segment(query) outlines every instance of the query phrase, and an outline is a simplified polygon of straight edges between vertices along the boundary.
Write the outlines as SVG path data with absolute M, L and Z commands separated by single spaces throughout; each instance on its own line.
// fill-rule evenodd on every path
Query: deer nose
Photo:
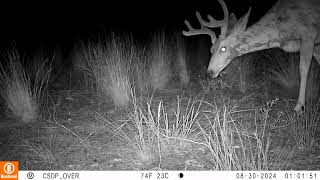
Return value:
M 216 72 L 211 70 L 208 70 L 207 73 L 208 76 L 212 78 L 214 78 L 218 77 L 219 73 Z

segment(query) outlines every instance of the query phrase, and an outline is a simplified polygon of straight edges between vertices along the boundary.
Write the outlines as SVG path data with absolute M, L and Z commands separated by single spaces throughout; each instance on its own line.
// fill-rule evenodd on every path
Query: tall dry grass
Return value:
M 71 55 L 70 54 L 72 60 L 73 74 L 74 76 L 78 81 L 77 85 L 81 88 L 82 88 L 89 91 L 90 92 L 96 92 L 97 90 L 94 74 L 92 74 L 92 67 L 89 60 L 85 59 L 87 58 L 85 53 L 86 53 L 88 48 L 86 46 L 83 42 L 79 42 L 73 49 Z
M 178 79 L 182 85 L 186 85 L 190 82 L 190 77 L 187 65 L 187 58 L 186 47 L 185 43 L 179 34 L 175 33 L 169 36 L 164 30 L 159 32 L 155 32 L 152 36 L 151 43 L 147 46 L 136 46 L 138 56 L 134 62 L 135 72 L 135 86 L 141 91 L 148 91 L 150 88 L 155 89 L 162 89 L 166 88 L 170 80 L 177 77 L 177 81 Z
M 113 35 L 109 38 L 95 42 L 91 41 L 88 45 L 81 44 L 80 47 L 76 48 L 73 57 L 73 64 L 75 71 L 81 74 L 84 83 L 89 85 L 92 84 L 92 78 L 93 76 L 100 92 L 106 92 L 106 94 L 114 100 L 115 104 L 122 105 L 120 98 L 116 92 L 123 92 L 118 94 L 124 94 L 124 99 L 128 99 L 126 86 L 132 86 L 128 84 L 133 84 L 136 89 L 141 92 L 145 92 L 151 89 L 163 89 L 167 87 L 167 85 L 174 75 L 172 71 L 175 70 L 182 84 L 188 84 L 190 80 L 189 73 L 187 69 L 186 58 L 186 52 L 185 45 L 181 38 L 177 37 L 173 38 L 168 36 L 164 31 L 153 33 L 150 44 L 147 46 L 135 43 L 130 35 L 117 36 Z
M 186 45 L 182 38 L 182 36 L 180 32 L 179 34 L 175 34 L 176 53 L 176 59 L 177 63 L 176 64 L 179 78 L 180 82 L 182 85 L 186 85 L 189 84 L 190 80 L 190 75 L 188 70 L 187 61 L 187 54 Z
M 18 51 L 14 48 L 6 52 L 4 56 L 6 64 L 2 63 L 0 66 L 0 80 L 1 84 L 0 89 L 0 93 L 10 111 L 12 115 L 26 123 L 34 122 L 38 119 L 41 114 L 46 103 L 47 90 L 48 82 L 50 75 L 50 68 L 45 68 L 48 64 L 48 60 L 43 59 L 42 63 L 38 64 L 38 66 L 34 70 L 35 74 L 31 78 L 27 71 L 22 64 L 23 59 L 20 56 Z
M 270 130 L 268 124 L 272 103 L 261 109 L 252 109 L 247 111 L 253 111 L 254 123 L 250 123 L 253 130 L 249 129 L 248 125 L 242 124 L 240 120 L 242 116 L 234 115 L 244 113 L 243 111 L 236 111 L 235 107 L 224 103 L 221 109 L 215 104 L 208 103 L 202 99 L 199 100 L 185 99 L 178 97 L 176 101 L 168 103 L 162 100 L 156 100 L 151 97 L 146 101 L 133 96 L 132 107 L 129 112 L 127 121 L 114 121 L 109 119 L 101 114 L 97 114 L 96 118 L 108 124 L 108 131 L 112 132 L 114 136 L 128 145 L 130 150 L 137 155 L 134 158 L 142 164 L 152 164 L 156 163 L 159 169 L 165 168 L 166 161 L 163 161 L 169 156 L 178 155 L 185 152 L 193 153 L 198 152 L 198 158 L 203 160 L 204 164 L 198 164 L 198 167 L 208 168 L 215 170 L 277 170 L 283 168 L 291 154 L 283 152 L 281 147 L 275 150 L 271 145 Z M 190 165 L 188 159 L 182 159 L 176 162 L 179 167 L 183 165 L 185 170 L 195 168 Z M 269 155 L 270 151 L 277 151 L 276 155 Z
M 84 51 L 86 63 L 88 66 L 89 71 L 95 78 L 98 89 L 99 94 L 106 98 L 111 98 L 115 106 L 119 107 L 128 105 L 130 101 L 131 96 L 132 80 L 132 62 L 135 57 L 136 59 L 136 54 L 133 43 L 129 37 L 118 37 L 113 34 L 109 40 L 101 41 L 97 43 L 92 42 L 88 44 Z
M 152 88 L 155 89 L 165 89 L 172 76 L 171 62 L 172 56 L 172 50 L 170 50 L 171 46 L 168 45 L 170 41 L 168 37 L 164 31 L 159 32 L 155 33 L 152 39 L 150 50 L 148 53 L 148 58 L 150 58 L 150 71 L 149 69 L 150 75 L 150 83 Z
M 200 135 L 195 132 L 195 124 L 198 118 L 201 101 L 193 100 L 189 99 L 187 107 L 183 107 L 182 100 L 179 96 L 173 110 L 168 108 L 164 101 L 155 101 L 152 97 L 146 101 L 142 100 L 135 96 L 134 95 L 131 103 L 132 107 L 128 115 L 128 120 L 121 124 L 115 121 L 111 121 L 101 115 L 95 116 L 100 120 L 106 122 L 108 126 L 115 136 L 129 145 L 131 150 L 136 153 L 137 157 L 142 163 L 146 162 L 150 163 L 154 161 L 162 161 L 162 156 L 165 156 L 171 153 L 172 149 L 178 148 L 179 144 L 183 146 L 192 142 L 196 143 L 197 135 Z
M 305 107 L 304 112 L 300 114 L 293 112 L 291 108 L 287 108 L 286 113 L 288 122 L 290 123 L 290 129 L 294 138 L 300 149 L 309 149 L 316 145 L 316 135 L 319 123 L 320 115 L 320 98 L 316 103 L 308 102 L 307 103 Z
M 140 93 L 147 92 L 148 92 L 151 86 L 150 76 L 149 72 L 150 63 L 150 59 L 149 59 L 147 54 L 146 47 L 140 46 L 136 46 L 137 53 L 137 57 L 135 58 L 133 63 L 134 75 L 134 86 Z
M 299 91 L 300 82 L 299 63 L 300 57 L 298 54 L 286 53 L 282 51 L 278 50 L 267 54 L 267 58 L 272 59 L 275 63 L 274 67 L 271 71 L 271 79 L 285 89 L 288 95 L 288 92 L 292 96 L 297 96 Z M 306 99 L 312 101 L 316 100 L 320 97 L 318 95 L 320 91 L 320 87 L 318 82 L 320 81 L 320 71 L 319 64 L 313 60 L 310 67 L 308 75 L 307 84 Z
M 283 155 L 283 147 L 271 147 L 271 132 L 267 122 L 270 121 L 269 114 L 273 105 L 277 101 L 273 100 L 266 104 L 268 105 L 262 107 L 240 111 L 236 109 L 237 105 L 229 102 L 224 102 L 221 108 L 214 104 L 207 103 L 212 109 L 206 112 L 206 119 L 207 123 L 203 124 L 199 124 L 202 134 L 205 140 L 204 144 L 210 151 L 210 159 L 212 164 L 212 168 L 216 170 L 278 170 L 285 167 L 288 159 L 292 153 L 290 153 Z M 247 125 L 239 119 L 244 117 L 250 119 L 250 125 Z M 274 151 L 276 149 L 281 150 L 275 155 L 270 155 L 270 151 Z
M 271 70 L 271 76 L 272 80 L 279 84 L 283 87 L 288 91 L 297 91 L 299 87 L 300 76 L 299 75 L 299 56 L 289 54 L 279 51 L 275 51 L 271 54 L 269 54 L 269 58 L 273 58 L 273 59 L 276 63 L 274 67 L 275 68 Z

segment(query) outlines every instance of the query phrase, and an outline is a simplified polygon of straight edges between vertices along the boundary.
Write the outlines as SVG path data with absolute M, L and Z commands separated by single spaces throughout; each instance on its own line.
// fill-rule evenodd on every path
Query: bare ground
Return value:
M 134 150 L 132 146 L 114 134 L 110 129 L 110 125 L 102 119 L 107 119 L 114 122 L 119 121 L 124 121 L 128 119 L 128 109 L 115 109 L 110 103 L 100 102 L 99 98 L 90 93 L 75 91 L 61 91 L 52 96 L 56 105 L 50 107 L 53 113 L 43 116 L 37 123 L 29 124 L 24 124 L 18 120 L 5 114 L 8 110 L 2 105 L 1 110 L 0 135 L 0 160 L 19 160 L 20 170 L 208 170 L 212 169 L 212 164 L 210 161 L 210 153 L 206 148 L 194 143 L 180 143 L 173 147 L 164 150 L 156 156 L 150 155 L 151 157 L 145 159 Z M 280 152 L 284 154 L 291 154 L 289 159 L 281 159 L 286 165 L 281 169 L 306 170 L 320 170 L 320 159 L 319 132 L 316 136 L 316 140 L 312 148 L 305 149 L 296 147 L 290 131 L 288 127 L 288 123 L 286 119 L 278 118 L 279 113 L 284 111 L 284 102 L 279 102 L 272 109 L 270 113 L 270 124 L 272 144 L 269 153 L 271 157 Z M 154 93 L 152 98 L 156 101 L 162 100 L 170 105 L 174 102 L 177 96 L 184 95 L 183 101 L 187 101 L 189 97 L 196 97 L 201 98 L 202 95 L 198 94 L 199 90 L 194 85 L 182 90 L 178 88 Z M 258 97 L 262 93 L 257 91 L 244 95 L 235 95 L 240 92 L 232 92 L 230 97 L 239 98 L 235 100 L 239 103 L 238 109 L 244 109 L 263 104 L 265 103 L 265 99 Z M 206 101 L 213 102 L 215 95 L 205 96 Z M 241 97 L 250 95 L 251 93 L 252 98 L 241 101 Z M 281 146 L 281 150 L 276 149 Z M 143 98 L 147 98 L 146 94 Z

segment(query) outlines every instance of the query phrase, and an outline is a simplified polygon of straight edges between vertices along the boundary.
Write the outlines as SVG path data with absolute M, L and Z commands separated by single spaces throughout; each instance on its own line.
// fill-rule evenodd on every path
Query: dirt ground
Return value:
M 90 93 L 83 91 L 68 90 L 56 92 L 53 97 L 55 104 L 53 114 L 45 116 L 35 123 L 29 124 L 25 124 L 14 118 L 7 115 L 7 109 L 2 105 L 1 110 L 0 133 L 0 160 L 19 160 L 20 170 L 208 170 L 212 169 L 210 159 L 210 152 L 200 145 L 191 143 L 187 143 L 168 150 L 159 157 L 155 156 L 145 159 L 135 151 L 124 141 L 111 132 L 108 124 L 103 120 L 106 119 L 113 121 L 122 121 L 128 119 L 128 109 L 115 109 L 111 103 L 100 102 L 99 98 Z M 284 103 L 279 102 L 272 109 L 270 113 L 270 122 L 272 143 L 271 147 L 281 146 L 281 153 L 291 155 L 286 159 L 281 159 L 285 165 L 281 170 L 320 170 L 320 157 L 319 134 L 317 134 L 312 148 L 305 149 L 295 146 L 288 129 L 285 120 L 275 120 L 279 112 L 283 111 Z M 179 88 L 160 91 L 153 94 L 153 98 L 156 102 L 161 99 L 165 102 L 172 103 L 177 97 L 183 94 L 184 98 L 183 101 L 187 101 L 189 97 L 202 98 L 197 85 L 191 85 L 187 88 Z M 239 110 L 243 107 L 250 107 L 252 100 L 240 102 Z M 206 101 L 213 101 L 214 95 L 205 95 Z M 276 148 L 270 148 L 270 157 L 277 152 Z M 258 100 L 256 95 L 254 102 L 263 104 L 263 100 Z M 233 98 L 239 98 L 244 95 L 235 96 L 237 92 L 233 92 Z M 249 92 L 252 94 L 258 94 L 262 92 Z

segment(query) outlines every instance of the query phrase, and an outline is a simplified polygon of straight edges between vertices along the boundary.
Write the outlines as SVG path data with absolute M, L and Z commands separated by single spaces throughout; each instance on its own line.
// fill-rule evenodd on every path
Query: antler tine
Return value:
M 221 5 L 223 9 L 224 15 L 224 23 L 225 23 L 223 27 L 222 25 L 221 31 L 221 35 L 219 35 L 223 38 L 225 38 L 228 26 L 229 17 L 229 13 L 226 5 L 224 1 L 222 0 L 218 0 Z
M 205 34 L 210 35 L 212 43 L 214 44 L 216 39 L 216 34 L 211 30 L 206 27 L 202 22 L 203 22 L 201 18 L 200 14 L 197 10 L 196 15 L 197 16 L 199 23 L 200 21 L 201 29 L 194 29 L 186 19 L 184 22 L 188 28 L 190 30 L 188 31 L 182 31 L 183 35 L 188 36 L 198 35 Z
M 217 27 L 221 27 L 221 33 L 219 37 L 220 38 L 225 38 L 228 26 L 229 13 L 226 5 L 224 1 L 222 0 L 218 0 L 221 5 L 223 9 L 224 15 L 224 19 L 222 20 L 215 20 L 211 15 L 207 15 L 209 22 L 204 21 L 201 17 L 202 16 L 198 17 L 201 19 L 201 24 L 202 24 L 208 27 L 213 28 Z

